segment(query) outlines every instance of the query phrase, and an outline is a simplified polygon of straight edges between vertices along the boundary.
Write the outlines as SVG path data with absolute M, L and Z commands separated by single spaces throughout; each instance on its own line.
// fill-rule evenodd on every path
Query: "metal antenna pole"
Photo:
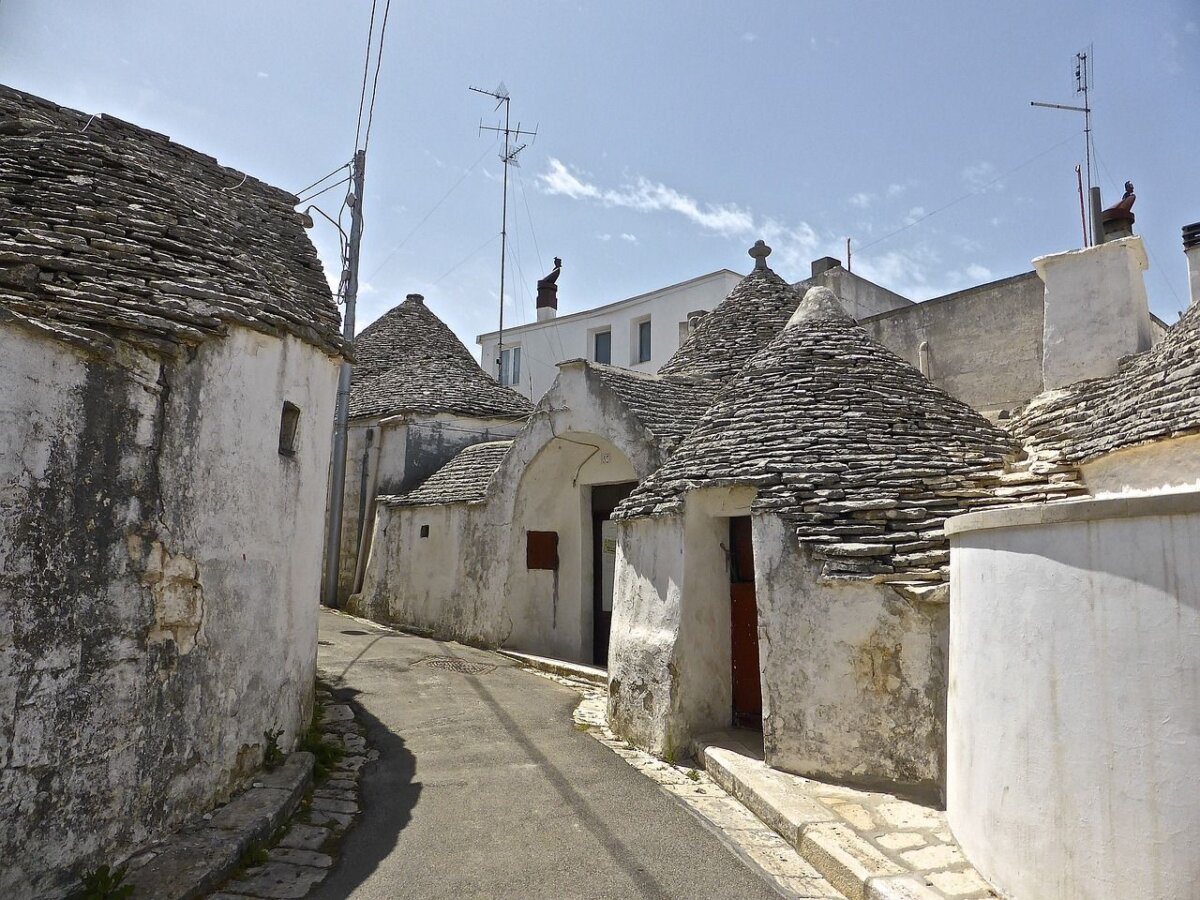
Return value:
M 344 360 L 340 366 L 331 467 L 330 509 L 325 554 L 326 566 L 322 603 L 333 608 L 338 608 L 338 588 L 347 450 L 348 420 L 352 366 Z M 349 198 L 351 209 L 351 228 L 347 246 L 346 268 L 342 275 L 343 321 L 343 337 L 348 345 L 352 345 L 354 338 L 361 238 L 363 226 L 362 210 L 365 169 L 365 150 L 356 150 L 352 165 L 352 178 L 353 190 Z
M 1098 188 L 1093 192 L 1091 168 L 1092 148 L 1090 116 L 1091 112 L 1089 99 L 1090 75 L 1088 65 L 1090 46 L 1088 52 L 1076 53 L 1075 61 L 1076 94 L 1082 93 L 1084 103 L 1082 107 L 1078 106 L 1045 102 L 1031 101 L 1031 106 L 1043 108 L 1058 109 L 1085 113 L 1085 161 L 1089 201 L 1092 207 L 1098 203 Z M 1090 215 L 1085 225 L 1085 247 L 1089 246 L 1088 233 L 1092 235 L 1092 243 L 1099 243 L 1098 233 L 1098 224 L 1093 210 L 1089 209 Z
M 520 124 L 514 129 L 510 126 L 510 97 L 502 82 L 495 91 L 488 91 L 473 87 L 468 87 L 471 91 L 493 97 L 497 100 L 497 109 L 503 104 L 505 111 L 504 128 L 480 125 L 480 131 L 487 130 L 504 134 L 504 151 L 500 158 L 503 164 L 503 184 L 500 276 L 499 321 L 499 332 L 496 361 L 496 379 L 503 382 L 503 365 L 504 307 L 506 260 L 507 216 L 507 200 L 508 170 L 510 165 L 517 165 L 517 155 L 528 145 L 524 144 L 514 149 L 510 148 L 512 136 L 536 136 L 537 130 L 527 131 L 521 129 Z

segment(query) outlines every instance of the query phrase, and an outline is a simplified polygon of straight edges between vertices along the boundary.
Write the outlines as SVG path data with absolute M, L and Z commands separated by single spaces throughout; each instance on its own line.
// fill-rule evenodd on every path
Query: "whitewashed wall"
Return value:
M 622 521 L 619 527 L 616 584 L 610 650 L 609 722 L 614 731 L 636 745 L 658 755 L 671 756 L 687 752 L 692 737 L 730 725 L 732 718 L 730 583 L 727 554 L 730 516 L 748 514 L 754 491 L 749 488 L 712 488 L 688 493 L 683 514 Z
M 8 326 L 0 326 L 0 860 L 0 894 L 9 897 L 59 897 L 69 882 L 68 871 L 118 861 L 135 847 L 224 798 L 260 764 L 264 729 L 282 727 L 287 747 L 309 715 L 315 660 L 317 594 L 336 362 L 305 343 L 231 327 L 228 338 L 199 346 L 194 358 L 160 366 L 133 352 L 117 363 L 92 359 L 64 345 Z M 282 401 L 300 405 L 299 447 L 291 459 L 277 452 Z
M 753 525 L 763 691 L 764 747 L 768 765 L 805 776 L 845 781 L 935 796 L 941 794 L 945 729 L 947 603 L 908 601 L 886 585 L 854 582 L 833 583 L 820 579 L 820 565 L 806 548 L 799 547 L 793 529 L 776 515 L 755 515 Z
M 371 549 L 360 594 L 354 599 L 354 609 L 372 617 L 425 629 L 440 637 L 514 649 L 579 661 L 591 662 L 592 593 L 591 524 L 587 490 L 590 486 L 640 480 L 662 462 L 644 430 L 581 364 L 567 364 L 527 425 L 521 430 L 492 480 L 487 502 L 393 509 L 378 503 Z M 559 532 L 559 572 L 526 569 L 526 530 Z M 418 537 L 421 524 L 439 529 L 444 547 Z M 463 548 L 456 556 L 445 549 L 451 546 Z
M 559 301 L 564 313 L 551 320 L 520 325 L 510 323 L 504 334 L 504 347 L 521 347 L 521 374 L 519 383 L 512 385 L 513 389 L 536 401 L 548 390 L 558 375 L 557 364 L 570 359 L 595 360 L 592 336 L 596 331 L 611 330 L 611 365 L 655 373 L 680 346 L 681 325 L 686 326 L 688 314 L 698 310 L 712 311 L 743 277 L 726 269 L 593 309 L 569 313 L 569 272 L 564 273 L 559 290 Z M 481 365 L 486 372 L 496 376 L 498 331 L 478 336 Z M 637 323 L 648 317 L 651 321 L 651 360 L 638 364 L 634 355 L 637 348 Z
M 1006 897 L 1057 900 L 1135 897 L 1156 900 L 1200 897 L 1200 605 L 1200 492 L 1074 502 L 1034 508 L 978 513 L 950 520 L 953 612 L 951 623 L 947 810 L 952 828 L 972 864 Z

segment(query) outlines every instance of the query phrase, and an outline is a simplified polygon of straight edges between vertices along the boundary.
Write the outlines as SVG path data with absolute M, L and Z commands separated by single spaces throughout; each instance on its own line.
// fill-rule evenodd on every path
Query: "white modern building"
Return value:
M 538 321 L 504 331 L 504 346 L 500 370 L 501 382 L 536 402 L 558 377 L 558 363 L 576 358 L 654 373 L 678 348 L 700 316 L 716 307 L 743 276 L 729 269 L 721 269 L 699 277 L 588 310 L 557 316 L 554 282 L 544 278 L 539 284 Z M 481 363 L 485 371 L 495 375 L 499 332 L 489 332 L 476 338 L 481 347 Z

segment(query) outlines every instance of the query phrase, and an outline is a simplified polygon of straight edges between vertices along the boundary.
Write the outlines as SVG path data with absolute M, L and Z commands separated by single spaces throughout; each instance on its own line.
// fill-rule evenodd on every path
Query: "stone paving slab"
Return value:
M 888 794 L 823 783 L 769 768 L 763 761 L 760 744 L 749 742 L 743 732 L 728 731 L 697 738 L 694 749 L 707 774 L 782 836 L 850 900 L 981 900 L 997 896 L 966 860 L 950 833 L 944 812 Z
M 274 787 L 252 787 L 212 814 L 205 817 L 202 823 L 178 832 L 163 842 L 139 854 L 139 864 L 126 881 L 135 888 L 135 896 L 167 900 L 192 900 L 203 896 L 221 883 L 235 868 L 251 843 L 263 839 L 295 810 L 305 789 L 311 781 L 313 758 L 310 753 L 292 753 L 279 770 L 259 776 L 255 784 L 271 783 Z

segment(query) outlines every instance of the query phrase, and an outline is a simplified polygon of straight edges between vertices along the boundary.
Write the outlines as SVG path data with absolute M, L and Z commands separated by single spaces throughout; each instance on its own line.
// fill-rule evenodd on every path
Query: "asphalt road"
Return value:
M 313 896 L 325 900 L 415 898 L 545 898 L 551 900 L 618 898 L 774 898 L 778 896 L 673 799 L 597 741 L 574 728 L 570 714 L 580 697 L 572 690 L 515 666 L 499 656 L 459 645 L 391 633 L 329 611 L 321 611 L 319 669 L 339 697 L 355 703 L 369 741 L 382 755 L 366 768 L 362 783 L 364 812 L 343 842 L 336 868 Z M 420 663 L 438 655 L 497 667 L 481 674 L 461 674 Z

